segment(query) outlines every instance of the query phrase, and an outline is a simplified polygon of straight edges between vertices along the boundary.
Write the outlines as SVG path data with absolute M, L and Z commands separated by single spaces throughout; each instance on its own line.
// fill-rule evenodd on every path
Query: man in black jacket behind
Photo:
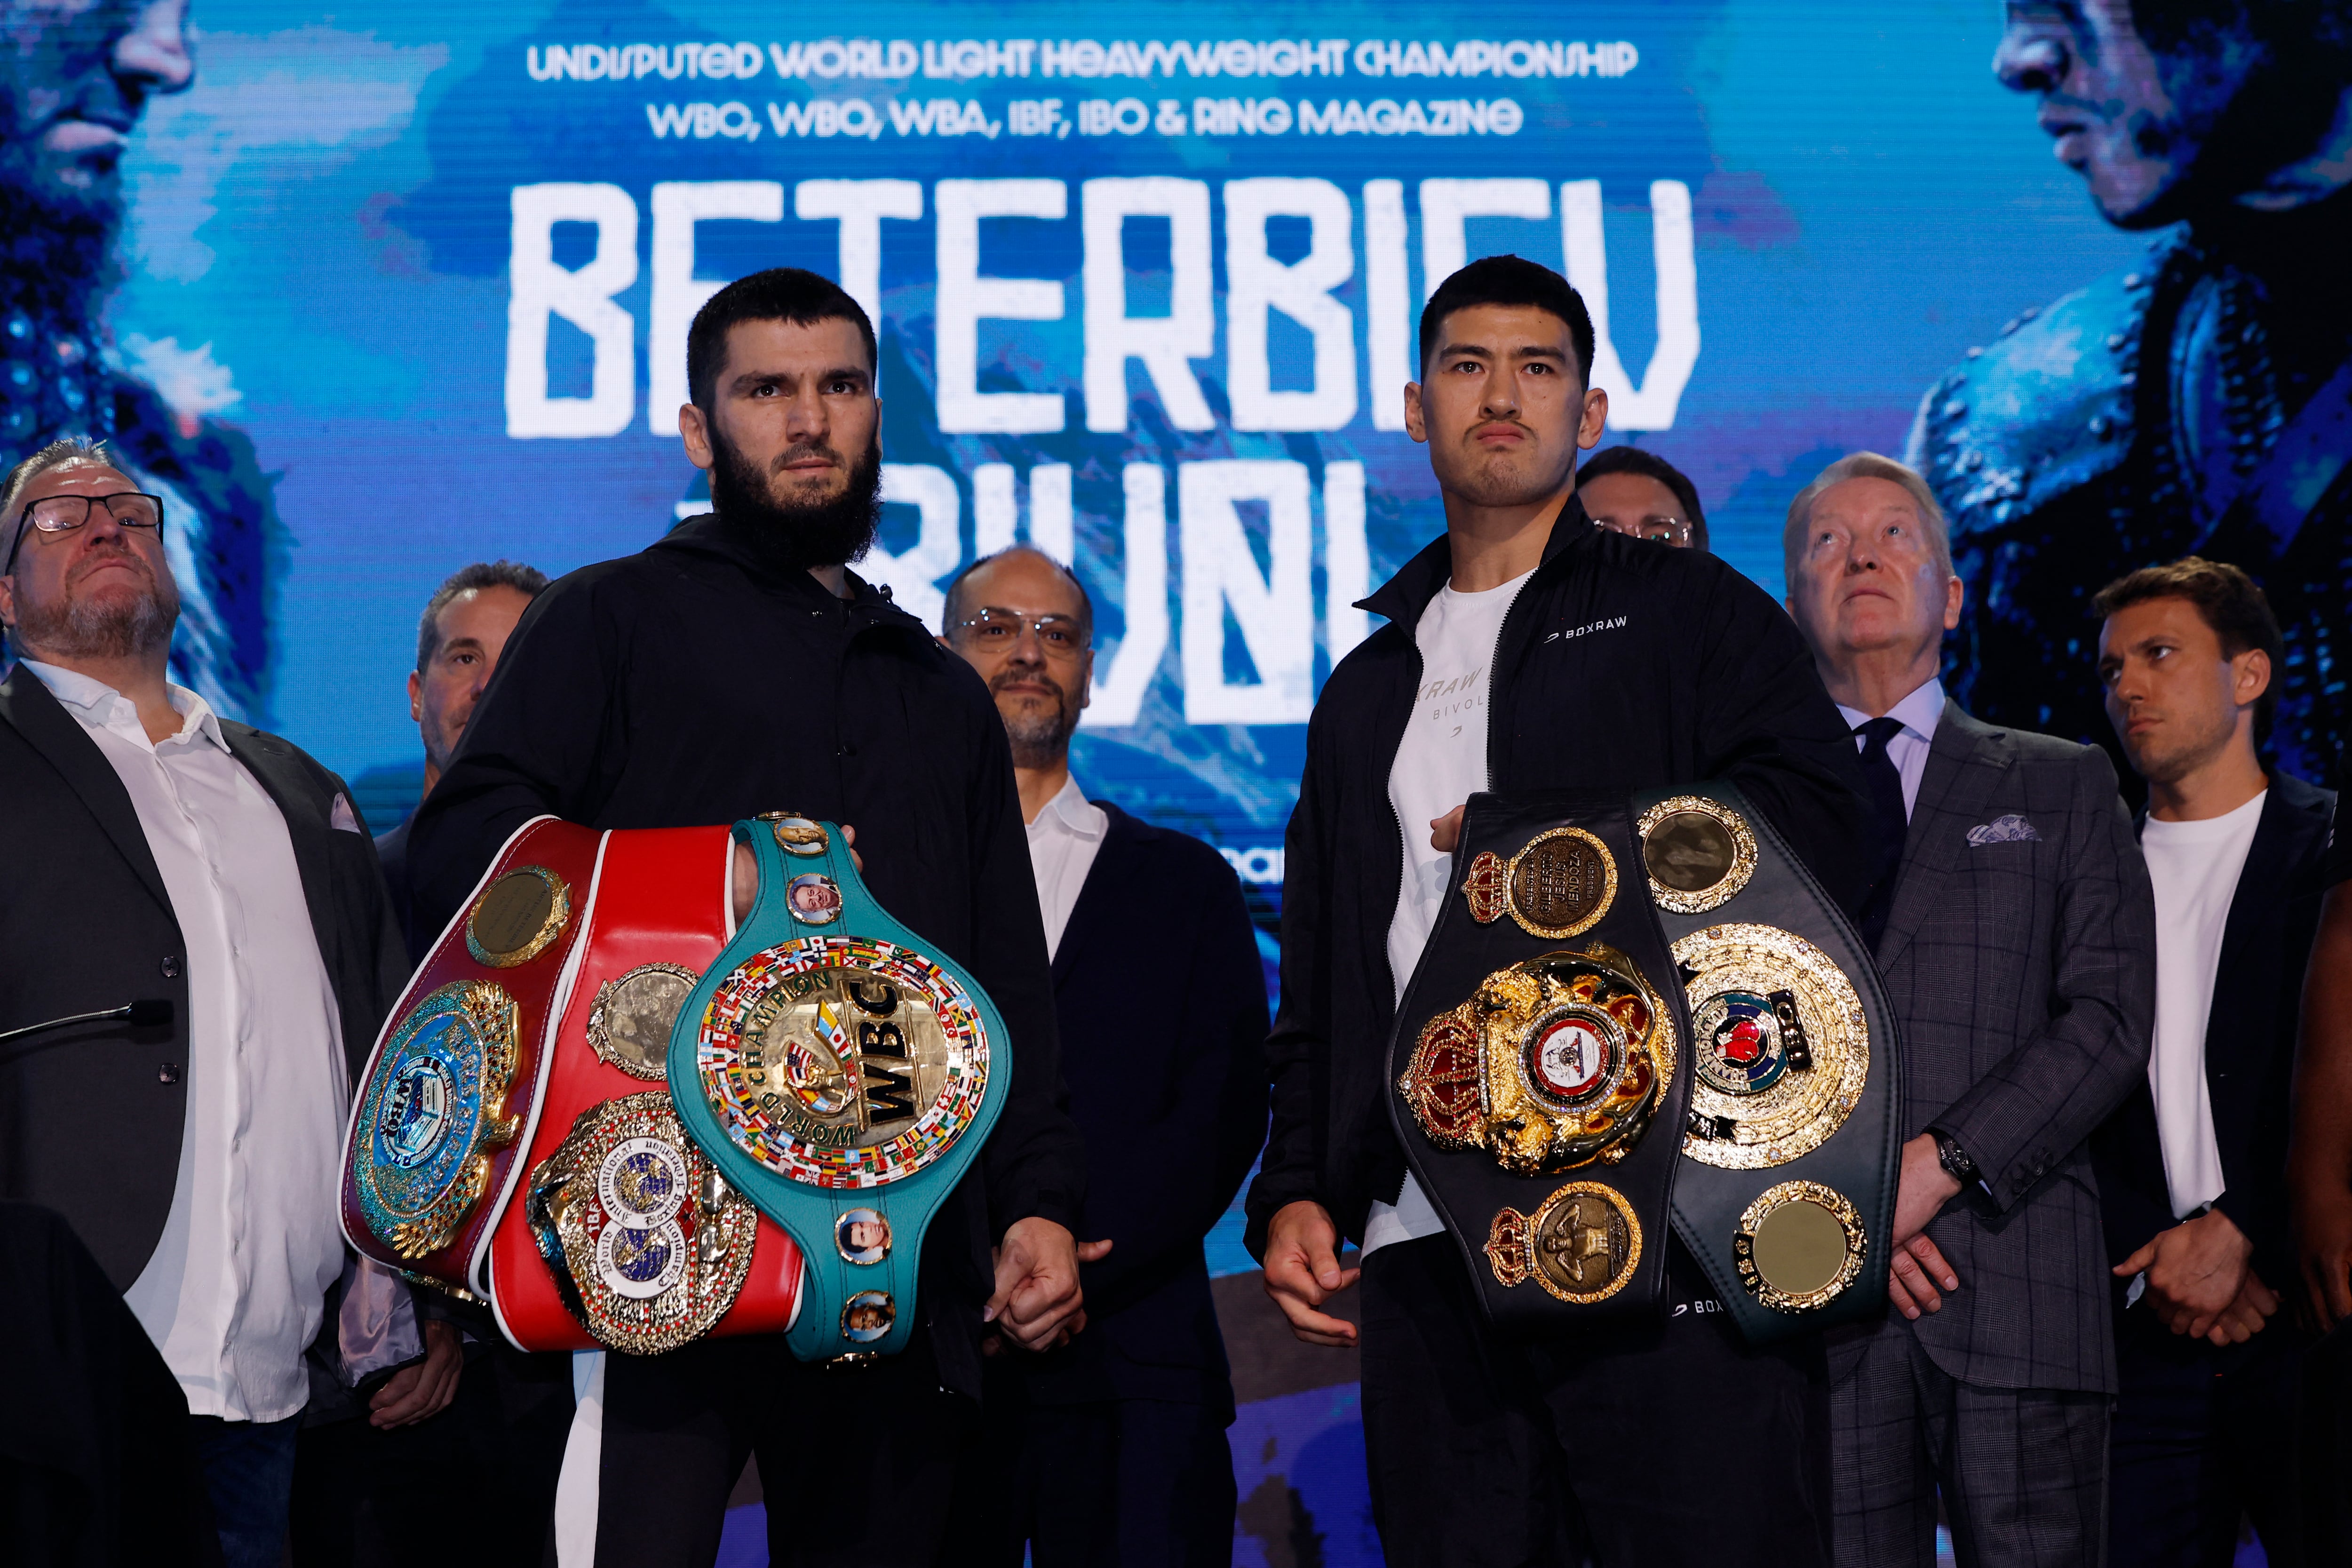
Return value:
M 1068 1346 L 1042 1356 L 998 1354 L 987 1368 L 987 1440 L 966 1479 L 978 1527 L 969 1561 L 1019 1568 L 1025 1546 L 1035 1568 L 1204 1568 L 1231 1563 L 1237 1493 L 1224 1431 L 1235 1415 L 1230 1372 L 1210 1289 L 1202 1242 L 1238 1189 L 1265 1135 L 1265 978 L 1236 874 L 1208 844 L 1087 799 L 1069 773 L 1068 743 L 1090 696 L 1092 606 L 1075 575 L 1043 552 L 1019 545 L 973 563 L 950 584 L 943 638 L 987 680 L 1011 739 L 1041 912 L 1046 928 L 1075 1119 L 1086 1139 L 1089 1178 L 1081 1254 L 1089 1327 Z
M 779 1338 L 705 1341 L 664 1356 L 605 1359 L 596 1560 L 635 1568 L 713 1562 L 729 1490 L 751 1450 L 777 1500 L 768 1511 L 772 1560 L 922 1563 L 940 1552 L 953 1468 L 973 1419 L 983 1315 L 1021 1346 L 1050 1347 L 1082 1321 L 1074 1237 L 1085 1188 L 1077 1137 L 1063 1108 L 1051 986 L 1004 731 L 980 681 L 918 622 L 845 569 L 873 540 L 881 458 L 873 328 L 854 299 L 814 273 L 780 268 L 738 280 L 711 298 L 688 332 L 689 403 L 678 416 L 688 458 L 710 472 L 715 514 L 689 520 L 642 553 L 574 572 L 539 595 L 521 619 L 452 763 L 413 822 L 410 850 L 417 931 L 441 931 L 505 838 L 541 812 L 604 829 L 694 826 L 787 808 L 855 827 L 867 887 L 891 914 L 969 967 L 999 1007 L 1015 1047 L 1007 1102 L 979 1160 L 934 1217 L 922 1251 L 923 1323 L 908 1351 L 856 1374 L 795 1362 Z
M 1422 382 L 1404 388 L 1409 433 L 1429 445 L 1449 529 L 1364 604 L 1390 621 L 1335 668 L 1311 720 L 1305 777 L 1287 837 L 1280 1012 L 1269 1046 L 1274 1094 L 1271 1142 L 1249 1198 L 1250 1242 L 1265 1265 L 1266 1288 L 1302 1341 L 1354 1344 L 1356 1327 L 1319 1309 L 1358 1277 L 1337 1258 L 1343 1235 L 1364 1246 L 1362 1405 L 1376 1519 L 1390 1563 L 1577 1563 L 1580 1538 L 1602 1563 L 1801 1564 L 1826 1560 L 1826 1373 L 1817 1338 L 1764 1352 L 1744 1347 L 1679 1244 L 1669 1242 L 1667 1321 L 1529 1344 L 1505 1341 L 1487 1330 L 1459 1258 L 1407 1170 L 1381 1100 L 1394 1008 L 1444 898 L 1461 803 L 1478 789 L 1590 788 L 1622 792 L 1719 777 L 1733 780 L 1849 909 L 1863 890 L 1845 845 L 1860 813 L 1851 742 L 1786 615 L 1717 558 L 1595 530 L 1573 498 L 1575 453 L 1601 437 L 1607 397 L 1586 384 L 1593 338 L 1584 303 L 1557 273 L 1508 256 L 1475 262 L 1440 285 L 1421 318 Z

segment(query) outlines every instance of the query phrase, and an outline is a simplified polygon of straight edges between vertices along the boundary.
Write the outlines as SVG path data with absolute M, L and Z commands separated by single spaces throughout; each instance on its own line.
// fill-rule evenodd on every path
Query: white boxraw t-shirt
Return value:
M 1423 659 L 1422 683 L 1392 765 L 1389 793 L 1404 837 L 1402 879 L 1386 946 L 1400 1004 L 1449 890 L 1451 856 L 1430 846 L 1430 823 L 1487 787 L 1488 700 L 1493 661 L 1504 618 L 1532 571 L 1488 591 L 1466 594 L 1446 586 L 1430 602 L 1416 627 L 1415 639 Z M 1360 1251 L 1366 1255 L 1389 1243 L 1437 1234 L 1444 1225 L 1410 1173 L 1395 1205 L 1373 1202 Z

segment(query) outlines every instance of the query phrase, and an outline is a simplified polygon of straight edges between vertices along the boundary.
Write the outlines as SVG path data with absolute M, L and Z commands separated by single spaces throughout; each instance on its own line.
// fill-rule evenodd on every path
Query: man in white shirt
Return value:
M 982 675 L 1006 725 L 1053 973 L 1071 1114 L 1087 1143 L 1087 1194 L 1080 1251 L 1087 1326 L 1070 1344 L 1038 1355 L 999 1345 L 984 1377 L 984 1437 L 961 1481 L 959 1515 L 970 1523 L 961 1561 L 1018 1568 L 1025 1551 L 1035 1568 L 1221 1568 L 1231 1561 L 1236 1495 L 1225 1431 L 1235 1415 L 1229 1369 L 1210 1293 L 1202 1240 L 1236 1193 L 1263 1140 L 1266 1119 L 1263 1047 L 1268 1024 L 1265 976 L 1248 910 L 1234 869 L 1207 844 L 1087 800 L 1070 775 L 1068 748 L 1090 689 L 1092 605 L 1073 574 L 1039 550 L 1019 545 L 973 563 L 949 586 L 944 641 Z
M 0 614 L 19 664 L 0 689 L 0 1024 L 23 1025 L 162 994 L 173 1004 L 170 1029 L 89 1028 L 0 1058 L 0 1194 L 59 1208 L 118 1283 L 179 1382 L 196 1423 L 225 1555 L 231 1564 L 276 1563 L 285 1527 L 297 1423 L 310 1394 L 303 1360 L 346 1257 L 336 1212 L 341 1146 L 352 1079 L 407 972 L 373 852 L 340 781 L 284 742 L 218 716 L 200 695 L 167 681 L 166 662 L 179 607 L 161 499 L 139 493 L 102 448 L 66 440 L 18 464 L 6 484 Z M 456 1335 L 436 1324 L 428 1362 L 400 1371 L 379 1394 L 378 1417 L 421 1418 L 446 1402 L 455 1369 Z
M 1963 1563 L 2027 1565 L 2102 1562 L 2113 1358 L 2088 1136 L 2145 1077 L 2155 949 L 2147 874 L 2116 793 L 2114 766 L 2097 748 L 1985 725 L 1945 699 L 1937 676 L 1945 633 L 1958 624 L 1963 596 L 1939 507 L 1919 474 L 1876 454 L 1857 453 L 1830 466 L 1792 501 L 1783 535 L 1789 606 L 1853 737 L 1872 811 L 1856 827 L 1875 865 L 1859 919 L 1901 1026 L 1902 1145 L 1886 1319 L 1830 1331 L 1836 1561 L 1858 1568 L 1934 1563 L 1938 1493 Z
M 2296 1009 L 2317 916 L 2319 872 L 2334 797 L 2264 763 L 2258 748 L 2273 703 L 2282 636 L 2262 591 L 2241 568 L 2191 557 L 2130 574 L 2099 593 L 2099 670 L 2110 721 L 2149 795 L 2140 836 L 2154 889 L 2158 960 L 2154 1043 L 2145 1083 L 2099 1131 L 2094 1148 L 2116 1287 L 2118 1390 L 2113 1441 L 2111 1555 L 2116 1563 L 2201 1565 L 2232 1562 L 2241 1516 L 2251 1515 L 2271 1563 L 2306 1562 L 2296 1423 L 2304 1345 L 2292 1321 L 2273 1317 L 2294 1271 L 2284 1184 Z

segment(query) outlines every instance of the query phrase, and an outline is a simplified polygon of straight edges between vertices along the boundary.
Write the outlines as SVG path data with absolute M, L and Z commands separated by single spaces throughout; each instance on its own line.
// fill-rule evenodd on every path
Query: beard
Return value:
M 724 435 L 714 418 L 706 425 L 713 453 L 710 485 L 713 507 L 724 533 L 762 567 L 780 574 L 855 563 L 865 556 L 878 530 L 881 453 L 877 428 L 864 455 L 847 465 L 845 487 L 837 497 L 812 505 L 788 505 L 775 500 L 772 477 L 786 463 L 821 450 L 838 458 L 840 454 L 804 442 L 786 447 L 765 474 Z
M 1031 706 L 1009 714 L 999 705 L 1016 767 L 1035 769 L 1051 766 L 1066 754 L 1070 739 L 1077 726 L 1080 712 L 1070 691 L 1039 667 L 1015 665 L 999 672 L 990 683 L 992 698 L 1014 682 L 1043 684 L 1054 691 L 1054 706 L 1047 711 Z
M 148 576 L 143 591 L 131 597 L 113 594 L 99 600 L 73 594 L 70 583 L 62 600 L 40 605 L 19 602 L 19 620 L 8 637 L 21 656 L 118 659 L 148 655 L 168 648 L 180 608 L 175 586 L 138 562 Z

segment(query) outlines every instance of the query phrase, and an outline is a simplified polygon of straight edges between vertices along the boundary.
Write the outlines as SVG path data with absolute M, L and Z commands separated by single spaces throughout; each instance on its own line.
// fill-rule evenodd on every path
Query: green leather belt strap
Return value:
M 786 1342 L 802 1360 L 856 1359 L 903 1350 L 917 1321 L 917 1284 L 923 1236 L 934 1213 L 979 1152 L 1001 1109 L 1012 1066 L 1005 1028 L 992 1004 L 969 974 L 890 917 L 866 891 L 835 826 L 774 812 L 732 828 L 759 858 L 759 896 L 749 918 L 681 1006 L 667 1056 L 668 1082 L 680 1120 L 724 1179 L 790 1233 L 805 1258 L 808 1278 Z
M 1650 892 L 1675 959 L 1694 1023 L 1691 1099 L 1673 1195 L 1674 1226 L 1748 1339 L 1760 1343 L 1876 1314 L 1885 1302 L 1898 1157 L 1896 1026 L 1870 953 L 1856 931 L 1761 814 L 1727 783 L 1640 794 L 1632 804 Z

